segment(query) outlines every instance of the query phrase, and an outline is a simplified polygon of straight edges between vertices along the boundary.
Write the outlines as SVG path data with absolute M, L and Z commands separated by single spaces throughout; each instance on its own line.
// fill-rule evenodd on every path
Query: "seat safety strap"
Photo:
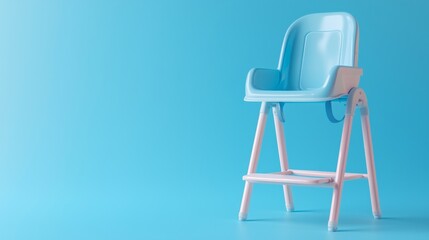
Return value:
M 327 116 L 330 122 L 334 123 L 338 123 L 342 121 L 342 119 L 343 121 L 345 116 L 344 116 L 340 119 L 336 119 L 334 115 L 333 114 L 332 105 L 332 101 L 326 101 L 325 104 L 325 108 Z

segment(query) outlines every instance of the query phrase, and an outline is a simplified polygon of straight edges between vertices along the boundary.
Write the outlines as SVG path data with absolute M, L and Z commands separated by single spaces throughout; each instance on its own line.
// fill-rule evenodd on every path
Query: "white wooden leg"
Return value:
M 381 212 L 378 193 L 378 189 L 376 177 L 375 165 L 374 161 L 373 148 L 371 134 L 369 116 L 368 111 L 363 111 L 361 115 L 362 127 L 363 137 L 364 141 L 365 153 L 369 185 L 371 201 L 373 214 L 375 218 L 381 218 Z
M 258 122 L 255 136 L 252 150 L 250 160 L 248 171 L 248 174 L 255 172 L 257 165 L 263 137 L 268 111 L 267 103 L 263 102 L 261 105 Z M 247 215 L 253 184 L 246 181 L 242 199 L 239 215 L 239 220 L 247 220 Z
M 344 124 L 343 128 L 342 137 L 339 154 L 337 167 L 335 179 L 334 184 L 334 188 L 331 206 L 331 210 L 328 225 L 328 231 L 336 231 L 337 229 L 340 204 L 342 190 L 345 171 L 347 158 L 350 139 L 352 122 L 353 118 L 353 115 L 346 115 L 344 120 Z
M 273 108 L 273 115 L 276 133 L 277 144 L 279 156 L 280 161 L 281 171 L 286 171 L 289 169 L 288 165 L 288 161 L 286 147 L 283 122 L 280 120 L 279 115 L 276 111 L 282 111 L 282 108 L 281 110 L 278 103 L 277 106 Z M 284 194 L 285 204 L 287 211 L 292 211 L 294 210 L 294 206 L 292 197 L 291 186 L 287 185 L 283 185 L 283 190 Z

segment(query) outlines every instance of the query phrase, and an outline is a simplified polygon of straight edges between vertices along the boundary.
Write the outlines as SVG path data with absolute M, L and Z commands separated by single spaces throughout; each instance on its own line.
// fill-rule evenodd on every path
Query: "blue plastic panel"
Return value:
M 300 80 L 300 90 L 310 90 L 325 87 L 329 80 L 333 72 L 340 63 L 341 43 L 341 32 L 337 31 L 328 31 L 324 32 L 311 32 L 307 34 L 305 38 L 301 69 Z

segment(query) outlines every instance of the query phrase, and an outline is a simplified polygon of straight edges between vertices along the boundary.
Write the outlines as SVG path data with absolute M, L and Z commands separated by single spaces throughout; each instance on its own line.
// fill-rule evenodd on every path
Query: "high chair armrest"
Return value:
M 338 66 L 335 83 L 332 95 L 335 96 L 346 95 L 353 88 L 358 86 L 360 80 L 361 74 L 362 76 L 363 72 L 362 68 L 345 66 Z
M 274 90 L 277 88 L 280 81 L 280 71 L 276 69 L 252 68 L 248 73 L 246 81 L 246 89 L 265 90 Z
M 359 79 L 363 72 L 362 68 L 356 67 L 343 66 L 339 66 L 337 70 L 337 80 L 339 79 L 343 80 L 348 80 Z

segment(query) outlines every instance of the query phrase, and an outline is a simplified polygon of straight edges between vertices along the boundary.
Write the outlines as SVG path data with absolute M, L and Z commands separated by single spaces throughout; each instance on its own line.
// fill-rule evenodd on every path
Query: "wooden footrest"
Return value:
M 334 182 L 335 172 L 308 171 L 304 170 L 288 170 L 288 171 L 276 173 L 254 173 L 243 176 L 243 180 L 250 182 L 263 183 L 276 183 L 280 184 L 303 185 L 315 185 L 328 184 Z M 350 173 L 346 173 L 343 180 L 349 180 L 353 179 L 366 178 L 366 174 Z

